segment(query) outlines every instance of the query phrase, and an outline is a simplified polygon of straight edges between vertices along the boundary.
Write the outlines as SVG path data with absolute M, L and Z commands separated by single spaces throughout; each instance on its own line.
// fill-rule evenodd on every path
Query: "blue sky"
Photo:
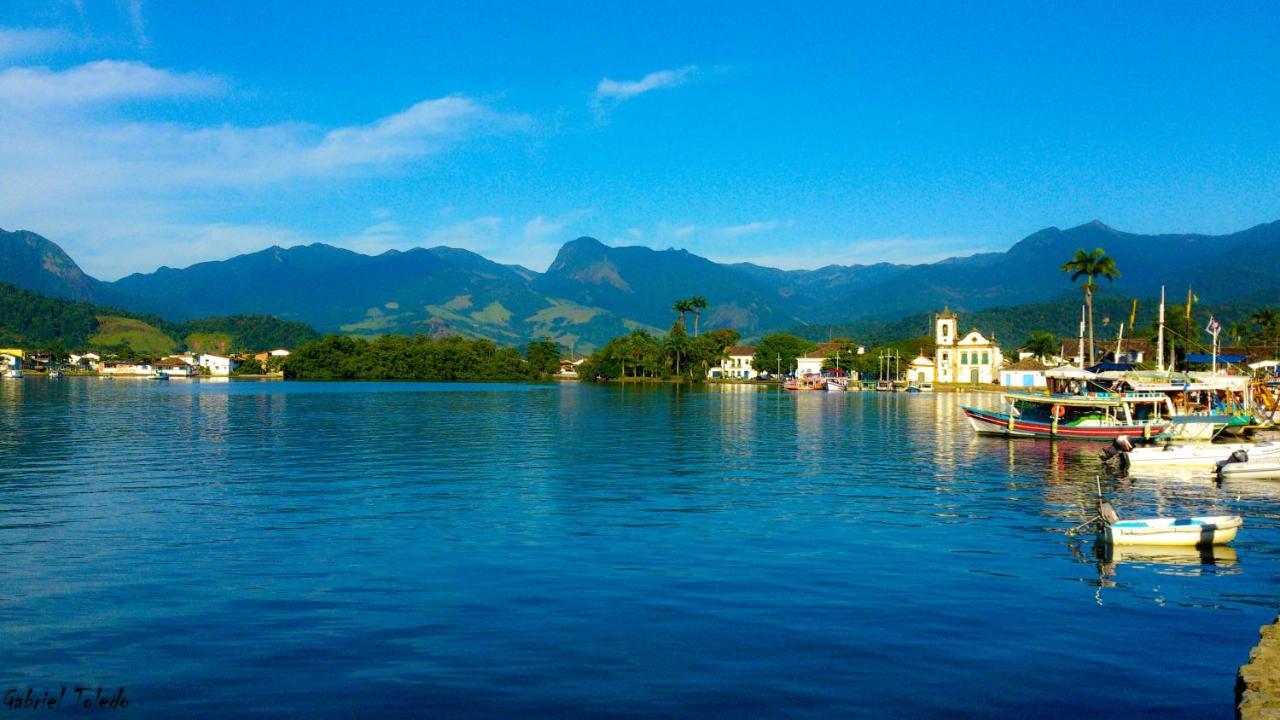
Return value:
M 749 260 L 790 268 L 881 261 L 916 262 L 1004 247 L 1045 225 L 1070 226 L 1098 218 L 1123 230 L 1229 232 L 1280 218 L 1280 6 L 1275 3 L 809 3 L 793 9 L 782 3 L 299 3 L 10 0 L 0 8 L 0 227 L 33 229 L 62 244 L 91 274 L 105 278 L 316 240 L 367 252 L 445 243 L 543 271 L 563 241 L 589 234 L 609 243 L 685 248 L 720 261 Z

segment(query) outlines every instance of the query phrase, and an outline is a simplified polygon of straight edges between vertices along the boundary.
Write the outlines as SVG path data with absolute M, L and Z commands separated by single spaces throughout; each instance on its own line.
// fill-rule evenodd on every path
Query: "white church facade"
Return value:
M 988 384 L 998 382 L 1003 357 L 994 337 L 988 338 L 975 328 L 961 337 L 958 332 L 958 318 L 949 309 L 945 309 L 935 319 L 935 333 L 934 376 L 939 383 Z M 916 367 L 912 367 L 912 372 L 920 372 Z

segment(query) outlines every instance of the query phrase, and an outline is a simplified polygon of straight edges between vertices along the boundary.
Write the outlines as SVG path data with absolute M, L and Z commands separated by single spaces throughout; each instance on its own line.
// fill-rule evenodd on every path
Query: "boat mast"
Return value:
M 1157 370 L 1164 373 L 1164 333 L 1165 311 L 1165 289 L 1162 285 L 1161 296 L 1161 301 L 1159 309 L 1158 334 L 1157 343 Z
M 1080 368 L 1084 369 L 1085 365 L 1084 344 L 1084 336 L 1086 320 L 1085 319 L 1085 308 L 1083 305 L 1082 308 L 1081 319 L 1079 329 L 1079 348 Z
M 1120 358 L 1125 325 L 1122 321 L 1119 328 L 1119 332 L 1114 357 L 1115 361 L 1118 363 Z

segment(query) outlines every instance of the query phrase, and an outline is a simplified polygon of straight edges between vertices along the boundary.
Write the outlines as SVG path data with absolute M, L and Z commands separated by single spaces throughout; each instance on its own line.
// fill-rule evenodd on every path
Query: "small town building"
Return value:
M 999 369 L 1003 363 L 1002 355 L 994 337 L 988 338 L 975 328 L 961 337 L 958 332 L 958 317 L 945 307 L 935 320 L 935 378 L 941 383 L 991 384 L 997 382 Z
M 222 377 L 229 376 L 231 373 L 240 363 L 229 357 L 206 353 L 198 356 L 198 363 L 201 368 L 207 369 L 209 375 L 217 377 L 222 376 Z
M 907 382 L 918 385 L 928 383 L 932 383 L 936 381 L 936 371 L 934 359 L 921 355 L 909 363 L 907 374 Z
M 13 348 L 0 348 L 0 375 L 10 374 L 11 375 L 19 375 L 22 370 L 25 355 L 23 349 Z
M 752 380 L 760 374 L 753 366 L 753 361 L 755 350 L 754 346 L 735 345 L 727 348 L 725 352 L 726 356 L 718 366 L 713 367 L 708 370 L 708 378 L 714 378 Z
M 154 364 L 154 368 L 161 374 L 171 377 L 187 378 L 198 376 L 199 372 L 195 366 L 189 364 L 178 358 L 169 357 L 159 360 Z
M 286 349 L 276 349 L 258 353 L 254 355 L 254 359 L 265 367 L 268 362 L 274 358 L 286 358 L 292 353 Z
M 556 376 L 564 378 L 579 378 L 578 369 L 579 367 L 587 358 L 581 358 L 574 360 L 566 358 L 562 358 L 559 363 L 559 370 Z
M 1007 387 L 1022 388 L 1047 388 L 1047 380 L 1044 373 L 1049 367 L 1033 357 L 1027 357 L 1005 366 L 1000 369 L 1000 385 Z
M 823 365 L 828 358 L 832 358 L 835 364 L 841 362 L 841 358 L 848 358 L 852 360 L 852 355 L 861 355 L 865 353 L 865 347 L 841 342 L 829 342 L 827 343 L 819 343 L 815 349 L 797 358 L 797 366 L 795 372 L 797 377 L 809 374 L 821 374 L 823 370 Z M 848 363 L 839 367 L 847 373 L 853 363 Z
M 96 353 L 89 352 L 81 354 L 71 353 L 67 362 L 71 368 L 79 370 L 96 371 L 100 369 L 102 365 L 102 358 Z
M 143 361 L 105 361 L 99 369 L 100 374 L 111 376 L 140 377 L 149 376 L 154 376 L 156 371 L 151 363 Z

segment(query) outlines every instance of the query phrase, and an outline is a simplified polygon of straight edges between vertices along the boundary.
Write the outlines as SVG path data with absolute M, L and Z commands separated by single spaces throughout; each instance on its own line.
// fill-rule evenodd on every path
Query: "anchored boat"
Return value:
M 1026 392 L 1002 393 L 1002 400 L 1007 403 L 1005 412 L 988 411 L 966 406 L 961 408 L 976 433 L 1016 437 L 1112 440 L 1122 435 L 1152 437 L 1163 432 L 1170 426 L 1174 408 L 1167 397 L 1160 393 L 1133 392 L 1129 393 L 1104 393 L 1050 394 Z

